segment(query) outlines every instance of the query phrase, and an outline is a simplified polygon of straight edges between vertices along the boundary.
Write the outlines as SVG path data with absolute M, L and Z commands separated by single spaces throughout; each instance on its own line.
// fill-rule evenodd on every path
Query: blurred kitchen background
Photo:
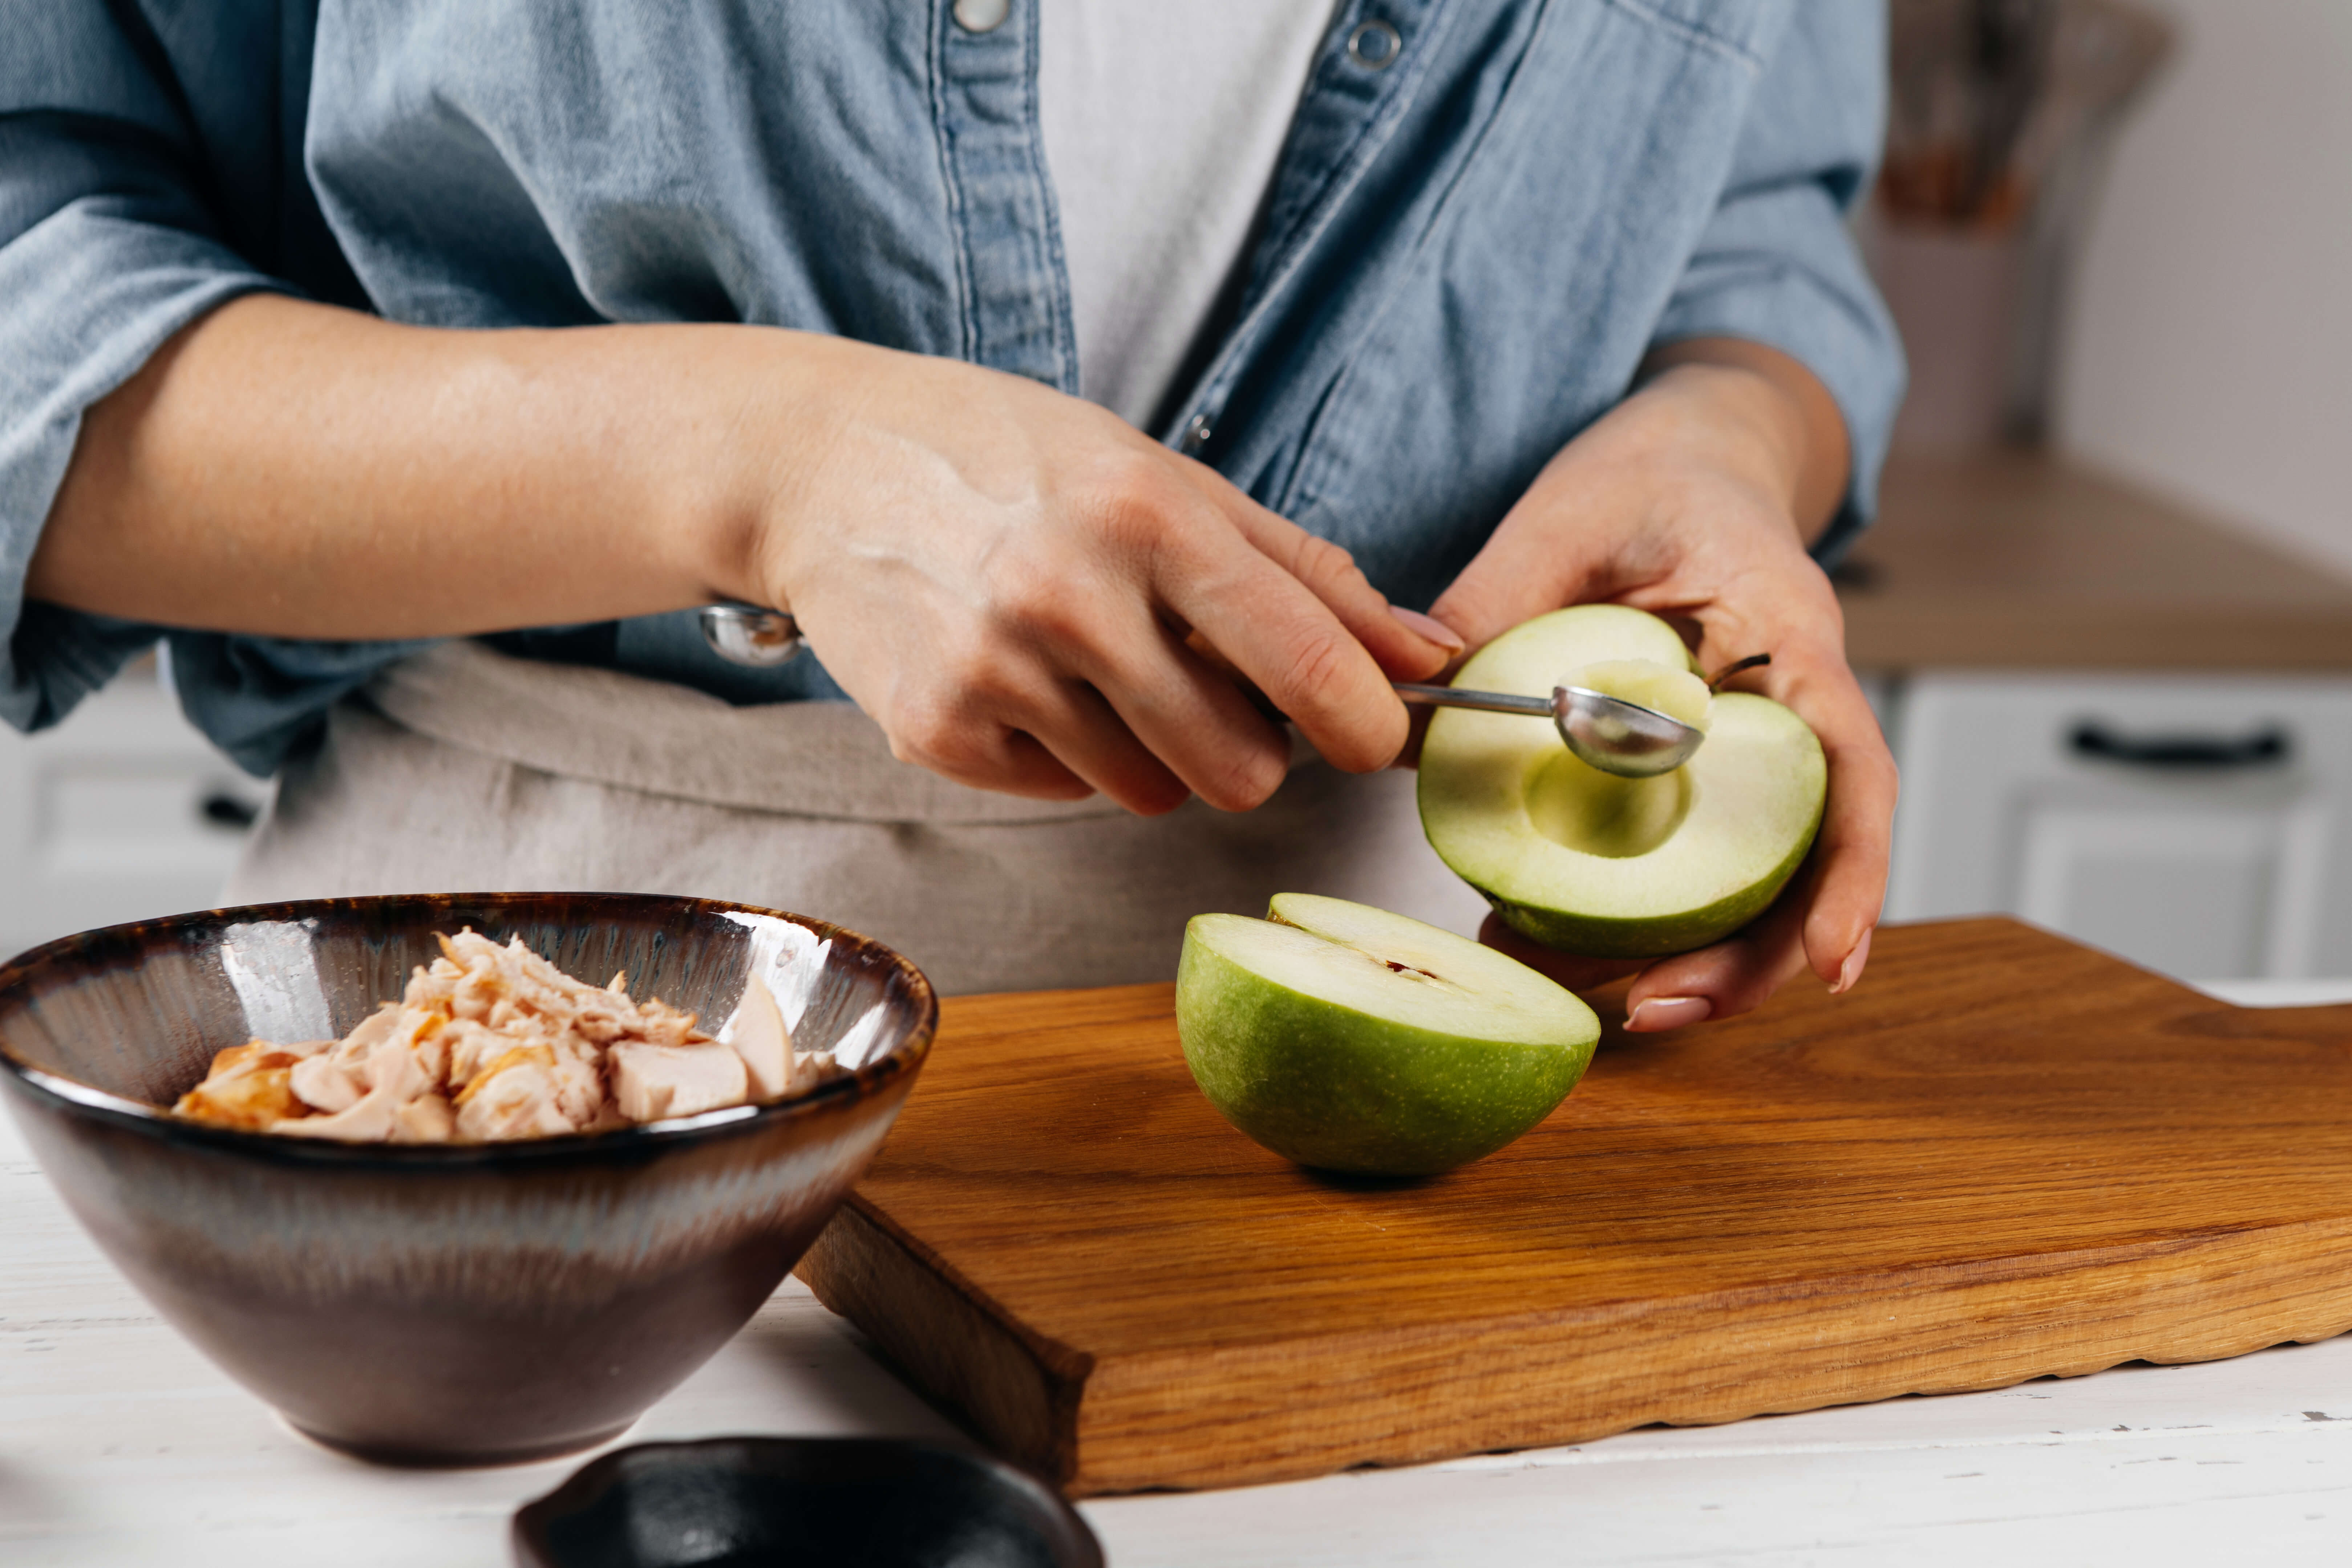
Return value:
M 2352 4 L 2329 0 L 1894 0 L 1893 103 L 1885 176 L 1856 226 L 1904 329 L 1915 375 L 1877 527 L 1838 574 L 1853 651 L 1904 766 L 1889 918 L 2010 912 L 2250 1003 L 2352 998 Z M 28 740 L 0 731 L 0 954 L 80 928 L 213 903 L 264 793 L 189 731 L 151 667 L 119 683 L 55 731 Z
M 1879 527 L 1840 574 L 1853 663 L 1867 674 L 1905 773 L 1888 914 L 1898 920 L 2002 910 L 2247 1001 L 2352 996 L 2352 491 L 2342 479 L 2352 417 L 2352 6 L 2331 0 L 1895 0 L 1886 171 L 1859 227 L 1914 361 Z

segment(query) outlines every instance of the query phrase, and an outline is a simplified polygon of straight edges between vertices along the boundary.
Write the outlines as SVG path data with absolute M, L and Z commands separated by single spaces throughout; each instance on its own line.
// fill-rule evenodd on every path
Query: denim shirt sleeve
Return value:
M 206 311 L 247 292 L 298 289 L 358 302 L 334 250 L 285 198 L 282 123 L 268 111 L 287 38 L 287 14 L 272 0 L 217 4 L 163 17 L 186 36 L 160 33 L 136 6 L 88 0 L 0 0 L 0 718 L 21 731 L 50 726 L 162 635 L 163 629 L 25 600 L 26 571 L 71 456 L 85 410 L 135 374 L 164 340 Z M 266 773 L 327 704 L 410 645 L 329 645 L 173 633 L 175 674 L 192 717 L 247 769 Z
M 65 0 L 13 0 L 0 26 L 11 42 L 0 55 L 0 719 L 26 731 L 53 723 L 158 636 L 157 629 L 24 602 L 25 574 L 72 452 L 84 410 L 133 374 L 163 341 L 208 308 L 269 283 L 223 243 L 193 188 L 185 162 L 187 130 L 166 90 L 105 7 Z
M 1846 225 L 1846 213 L 1870 184 L 1884 128 L 1886 44 L 1885 8 L 1874 0 L 1801 0 L 1758 83 L 1724 191 L 1652 337 L 1655 343 L 1713 334 L 1738 337 L 1780 349 L 1809 367 L 1831 393 L 1844 417 L 1853 456 L 1847 496 L 1813 552 L 1824 563 L 1833 563 L 1869 521 L 1905 376 L 1903 352 L 1892 321 L 1864 269 Z

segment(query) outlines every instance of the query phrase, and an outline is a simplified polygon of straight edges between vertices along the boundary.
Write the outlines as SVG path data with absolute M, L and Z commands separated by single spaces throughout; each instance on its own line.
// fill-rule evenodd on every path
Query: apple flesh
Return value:
M 1177 986 L 1176 1016 L 1187 1063 L 1203 1093 L 1235 1128 L 1273 1152 L 1311 1167 L 1397 1176 L 1435 1173 L 1495 1152 L 1542 1120 L 1569 1094 L 1589 1064 L 1600 1030 L 1594 1013 L 1572 994 L 1502 952 L 1407 917 L 1340 900 L 1286 892 L 1274 898 L 1267 920 L 1205 913 L 1188 922 Z
M 1538 943 L 1582 956 L 1640 959 L 1685 952 L 1721 939 L 1763 912 L 1803 860 L 1818 830 L 1826 794 L 1826 767 L 1818 741 L 1796 713 L 1761 696 L 1726 692 L 1703 710 L 1706 739 L 1685 766 L 1655 778 L 1628 779 L 1598 772 L 1568 752 L 1550 726 L 1517 716 L 1445 709 L 1433 716 L 1419 763 L 1418 797 L 1425 835 L 1442 860 L 1484 894 L 1507 922 Z M 1651 615 L 1622 605 L 1582 605 L 1543 615 L 1496 638 L 1465 664 L 1454 679 L 1463 688 L 1546 696 L 1573 674 L 1614 682 L 1598 689 L 1686 719 L 1689 689 L 1627 667 L 1638 664 L 1687 672 L 1690 659 L 1675 630 Z

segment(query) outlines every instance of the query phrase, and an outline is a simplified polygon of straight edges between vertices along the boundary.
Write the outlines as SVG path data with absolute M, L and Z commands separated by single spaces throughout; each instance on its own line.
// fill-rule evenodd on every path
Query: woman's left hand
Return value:
M 1698 664 L 1709 672 L 1752 654 L 1769 652 L 1771 666 L 1739 679 L 1800 713 L 1820 739 L 1829 765 L 1826 815 L 1813 852 L 1780 900 L 1757 921 L 1715 946 L 1651 963 L 1628 992 L 1629 1029 L 1662 1030 L 1748 1011 L 1805 966 L 1840 993 L 1860 978 L 1883 900 L 1897 783 L 1892 756 L 1843 653 L 1842 612 L 1826 576 L 1807 554 L 1800 518 L 1816 526 L 1834 506 L 1847 481 L 1843 421 L 1811 374 L 1778 352 L 1730 340 L 1696 340 L 1653 356 L 1653 378 L 1570 444 L 1546 468 L 1432 612 L 1475 647 L 1529 617 L 1570 604 L 1612 600 L 1696 626 Z M 1573 986 L 1591 984 L 1640 966 L 1575 960 L 1532 943 L 1491 916 L 1481 938 Z

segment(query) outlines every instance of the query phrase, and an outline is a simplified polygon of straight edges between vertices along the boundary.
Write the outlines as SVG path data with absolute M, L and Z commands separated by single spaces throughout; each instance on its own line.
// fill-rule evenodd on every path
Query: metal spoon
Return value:
M 1654 710 L 1585 688 L 1556 687 L 1549 698 L 1465 690 L 1450 687 L 1397 682 L 1394 689 L 1408 702 L 1551 718 L 1568 751 L 1594 769 L 1624 777 L 1651 777 L 1671 772 L 1689 761 L 1706 737 L 1703 731 Z M 1711 691 L 1734 674 L 1770 663 L 1767 653 L 1735 661 L 1707 682 Z
M 1557 687 L 1549 698 L 1474 691 L 1442 686 L 1393 682 L 1397 694 L 1409 702 L 1552 718 L 1567 749 L 1593 768 L 1622 776 L 1648 777 L 1670 772 L 1688 762 L 1705 738 L 1705 731 L 1647 707 L 1583 688 Z M 757 668 L 776 668 L 795 658 L 806 645 L 794 618 L 788 614 L 741 604 L 719 604 L 700 608 L 699 627 L 712 651 L 730 663 Z M 1742 659 L 1719 671 L 1708 683 L 1712 690 L 1734 674 L 1769 663 L 1769 654 Z
M 703 606 L 698 613 L 699 627 L 707 644 L 719 658 L 732 663 L 755 668 L 773 668 L 791 662 L 806 645 L 794 618 L 788 614 L 747 605 L 728 603 Z

